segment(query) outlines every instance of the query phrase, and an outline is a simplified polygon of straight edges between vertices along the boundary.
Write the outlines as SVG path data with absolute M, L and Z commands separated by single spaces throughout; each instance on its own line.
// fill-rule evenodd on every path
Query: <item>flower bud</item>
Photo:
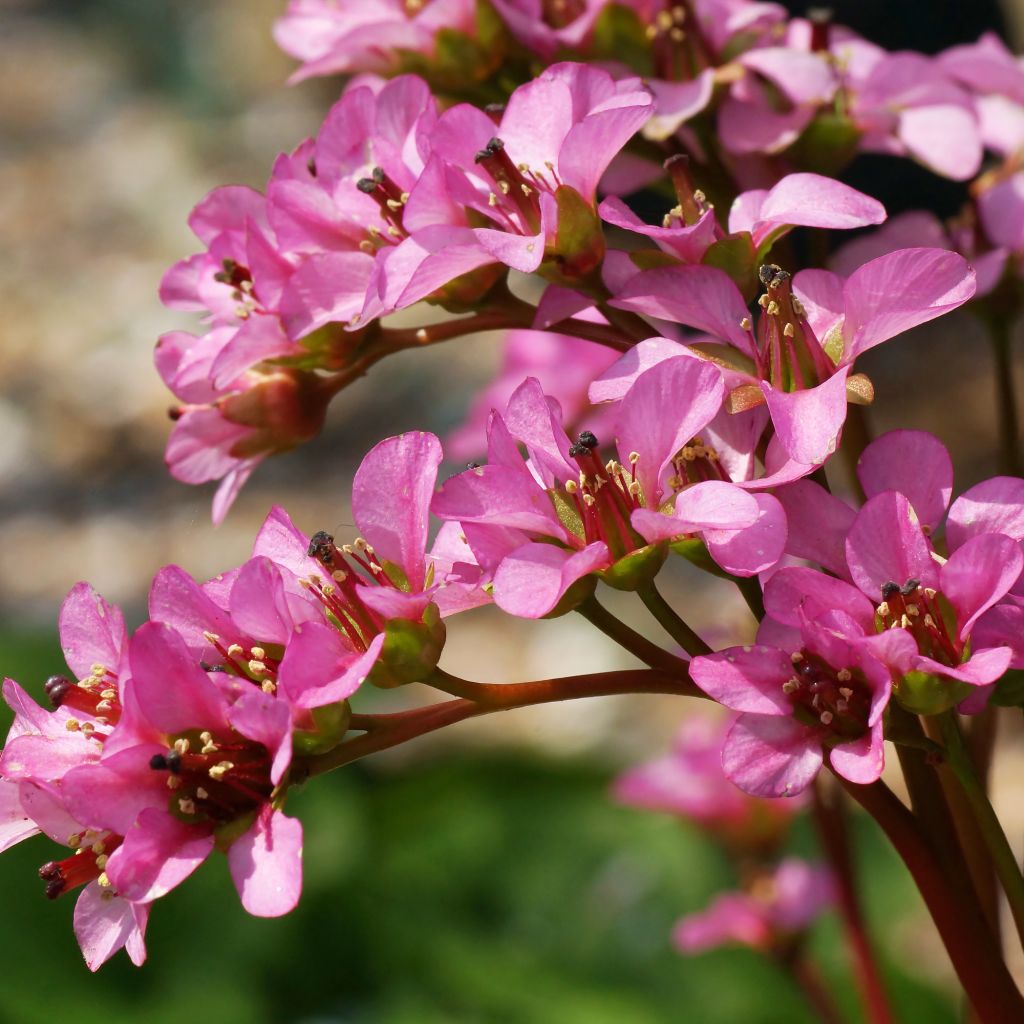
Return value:
M 626 555 L 598 574 L 607 585 L 622 591 L 634 591 L 653 580 L 665 562 L 668 552 L 668 545 L 663 541 L 644 546 Z
M 251 387 L 240 393 L 228 396 L 219 403 L 220 412 L 228 421 L 253 428 L 254 432 L 237 443 L 230 454 L 240 458 L 286 451 L 316 436 L 321 430 L 331 393 L 322 386 L 321 378 L 307 371 L 283 369 L 266 375 Z

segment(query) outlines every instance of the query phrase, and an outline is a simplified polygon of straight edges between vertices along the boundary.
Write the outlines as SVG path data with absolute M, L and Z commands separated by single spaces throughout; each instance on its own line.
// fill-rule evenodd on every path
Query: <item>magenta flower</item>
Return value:
M 832 769 L 849 780 L 863 785 L 879 778 L 884 763 L 882 716 L 891 694 L 894 671 L 899 679 L 907 670 L 916 648 L 909 634 L 899 629 L 875 634 L 873 605 L 852 586 L 808 569 L 782 568 L 767 582 L 764 599 L 770 616 L 758 637 L 783 643 L 784 649 L 768 643 L 730 649 L 692 659 L 690 676 L 712 698 L 741 714 L 726 737 L 722 758 L 726 776 L 748 794 L 767 797 L 789 796 L 802 792 L 818 774 L 827 751 Z M 773 618 L 788 629 L 775 628 Z
M 881 223 L 885 218 L 885 209 L 878 201 L 839 182 L 816 174 L 789 174 L 771 188 L 744 192 L 736 198 L 729 213 L 728 234 L 732 236 L 742 232 L 749 234 L 758 261 L 762 261 L 775 243 L 795 226 L 848 229 Z M 677 182 L 680 203 L 666 215 L 661 227 L 644 224 L 619 198 L 609 197 L 600 204 L 599 212 L 605 221 L 649 237 L 664 251 L 687 263 L 699 263 L 710 246 L 726 237 L 726 233 L 716 222 L 713 211 L 700 192 L 695 191 L 676 161 L 669 168 Z
M 712 472 L 711 479 L 691 474 L 689 464 L 701 449 L 700 459 L 708 462 L 707 451 L 695 436 L 715 416 L 722 396 L 721 374 L 713 365 L 692 358 L 666 361 L 641 375 L 616 412 L 618 461 L 601 462 L 597 437 L 585 431 L 575 443 L 565 434 L 557 408 L 552 406 L 535 379 L 527 379 L 510 399 L 504 417 L 494 412 L 489 428 L 487 465 L 472 468 L 447 481 L 433 502 L 433 510 L 441 519 L 459 521 L 479 566 L 493 573 L 494 599 L 506 612 L 536 618 L 554 611 L 573 584 L 595 572 L 614 585 L 630 587 L 634 572 L 656 571 L 664 555 L 648 549 L 648 543 L 700 534 L 712 555 L 728 572 L 751 575 L 774 563 L 783 547 L 784 523 L 772 498 L 756 499 Z M 526 444 L 530 461 L 524 462 L 515 442 Z M 629 557 L 644 552 L 645 571 Z M 671 515 L 660 511 L 671 501 Z
M 546 257 L 562 257 L 564 271 L 581 276 L 594 268 L 601 258 L 600 239 L 572 239 L 572 252 L 561 228 L 563 209 L 572 209 L 578 225 L 580 202 L 594 209 L 597 184 L 608 164 L 650 115 L 652 98 L 636 79 L 615 81 L 604 71 L 584 65 L 564 63 L 548 67 L 540 76 L 514 91 L 498 123 L 478 108 L 463 103 L 444 112 L 431 136 L 432 153 L 444 161 L 443 179 L 448 193 L 447 211 L 438 203 L 435 225 L 466 223 L 451 212 L 452 202 L 479 214 L 489 226 L 474 229 L 472 234 L 480 255 L 525 272 L 535 271 Z M 430 225 L 423 223 L 421 230 L 412 232 L 415 240 Z M 455 238 L 464 245 L 464 235 L 460 232 Z
M 291 718 L 287 704 L 251 685 L 226 681 L 222 687 L 198 665 L 179 635 L 167 625 L 147 622 L 130 642 L 131 691 L 139 714 L 120 719 L 97 762 L 70 769 L 61 780 L 61 795 L 72 817 L 123 838 L 104 863 L 103 871 L 112 889 L 133 903 L 148 903 L 165 894 L 191 874 L 213 849 L 218 835 L 228 844 L 229 867 L 245 908 L 257 916 L 278 916 L 295 907 L 301 885 L 301 825 L 273 806 L 291 759 Z
M 726 733 L 735 716 L 714 717 L 700 713 L 691 713 L 685 718 L 669 754 L 627 770 L 614 782 L 613 795 L 621 803 L 649 810 L 673 814 L 693 822 L 741 849 L 770 847 L 782 836 L 793 814 L 799 810 L 800 800 L 768 801 L 744 795 L 725 778 L 722 767 L 722 748 Z
M 781 862 L 773 874 L 756 877 L 745 891 L 721 894 L 705 911 L 688 915 L 679 921 L 673 931 L 673 943 L 682 954 L 690 955 L 726 945 L 738 944 L 765 951 L 792 940 L 835 902 L 835 883 L 828 869 L 792 857 Z
M 437 33 L 443 29 L 453 29 L 471 34 L 475 26 L 475 4 L 470 0 L 426 0 L 413 6 L 398 0 L 355 0 L 342 6 L 328 0 L 289 0 L 288 10 L 274 25 L 274 39 L 285 52 L 304 63 L 289 79 L 295 83 L 314 76 L 365 71 L 392 73 L 398 68 L 400 50 L 430 55 L 434 53 Z
M 1024 565 L 1024 482 L 1011 477 L 995 478 L 970 489 L 948 508 L 952 492 L 952 463 L 943 445 L 929 433 L 905 430 L 888 433 L 864 449 L 857 471 L 868 500 L 857 513 L 809 481 L 800 481 L 777 492 L 791 519 L 788 550 L 852 581 L 875 604 L 880 628 L 902 627 L 914 638 L 916 650 L 909 667 L 918 672 L 974 686 L 983 706 L 988 689 L 1023 652 L 1024 645 L 1005 628 L 1014 618 Z M 948 558 L 939 558 L 931 540 L 945 517 Z M 947 700 L 965 696 L 962 689 L 949 688 Z M 913 475 L 906 474 L 908 464 L 916 467 Z M 974 699 L 965 709 L 975 710 Z
M 835 450 L 845 418 L 849 390 L 861 402 L 874 394 L 865 378 L 851 375 L 856 356 L 906 330 L 933 319 L 966 302 L 975 291 L 975 273 L 960 256 L 940 249 L 910 249 L 887 255 L 862 266 L 846 281 L 826 271 L 803 271 L 793 280 L 777 267 L 762 267 L 763 296 L 756 330 L 737 286 L 723 271 L 703 266 L 666 267 L 641 272 L 627 282 L 611 305 L 705 330 L 734 351 L 722 351 L 721 359 L 745 382 L 731 390 L 725 407 L 736 412 L 765 402 L 779 440 L 793 461 L 807 465 L 820 464 Z M 899 289 L 892 289 L 892 280 L 900 281 Z

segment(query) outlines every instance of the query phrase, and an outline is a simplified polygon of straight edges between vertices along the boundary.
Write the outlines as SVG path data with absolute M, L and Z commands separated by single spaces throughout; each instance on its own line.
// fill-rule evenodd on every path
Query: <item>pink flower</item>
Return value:
M 1018 593 L 1024 594 L 1021 578 L 1024 571 L 1024 482 L 1007 476 L 983 482 L 959 497 L 945 513 L 952 494 L 952 463 L 939 440 L 924 432 L 903 430 L 885 434 L 866 448 L 857 467 L 868 501 L 856 513 L 809 481 L 801 481 L 778 490 L 790 518 L 789 552 L 818 562 L 831 572 L 851 580 L 876 607 L 879 628 L 901 627 L 916 641 L 910 669 L 949 681 L 944 690 L 950 703 L 966 694 L 951 681 L 979 688 L 967 711 L 987 699 L 987 687 L 1024 654 L 1024 648 L 1006 627 L 1018 616 Z M 931 540 L 945 517 L 948 558 L 938 558 Z M 915 466 L 913 475 L 906 474 L 907 465 Z
M 700 713 L 691 713 L 685 718 L 669 754 L 627 770 L 615 782 L 612 793 L 619 802 L 645 809 L 674 814 L 691 821 L 742 849 L 771 847 L 781 838 L 793 814 L 799 810 L 800 801 L 768 801 L 750 797 L 742 793 L 725 778 L 722 767 L 722 748 L 726 733 L 735 716 L 714 717 Z
M 330 0 L 289 0 L 288 10 L 274 25 L 274 38 L 283 50 L 303 62 L 303 67 L 292 75 L 291 82 L 297 82 L 313 76 L 362 71 L 386 73 L 396 71 L 401 50 L 430 55 L 434 54 L 437 32 L 454 29 L 471 35 L 475 26 L 475 4 L 469 0 L 429 0 L 413 5 L 396 0 L 354 0 L 341 6 Z
M 131 691 L 139 714 L 122 718 L 105 744 L 100 760 L 68 770 L 61 782 L 62 799 L 74 818 L 124 838 L 104 863 L 103 871 L 112 889 L 133 903 L 148 903 L 165 894 L 191 874 L 213 850 L 217 836 L 228 844 L 229 867 L 245 908 L 257 916 L 278 916 L 295 907 L 301 885 L 301 825 L 270 804 L 287 772 L 291 756 L 291 718 L 287 704 L 247 682 L 224 681 L 221 686 L 199 666 L 177 633 L 162 623 L 146 623 L 130 642 Z
M 796 226 L 848 229 L 881 223 L 885 218 L 885 209 L 879 202 L 837 181 L 815 174 L 800 173 L 785 176 L 769 190 L 760 189 L 744 192 L 736 198 L 729 213 L 727 234 L 734 236 L 742 232 L 749 234 L 757 262 L 763 261 L 773 244 Z M 687 263 L 700 263 L 709 246 L 726 237 L 726 232 L 717 222 L 702 193 L 695 190 L 680 160 L 667 161 L 667 166 L 676 184 L 679 204 L 666 214 L 662 226 L 645 225 L 619 198 L 609 197 L 600 204 L 599 212 L 605 221 L 652 238 L 661 249 Z
M 975 271 L 957 254 L 935 249 L 911 249 L 885 255 L 859 268 L 846 281 L 826 271 L 803 271 L 793 280 L 777 266 L 762 266 L 761 277 L 766 289 L 756 331 L 737 286 L 722 270 L 703 266 L 665 267 L 634 275 L 617 294 L 611 305 L 694 327 L 718 338 L 735 352 L 722 351 L 722 359 L 745 383 L 731 390 L 725 407 L 736 412 L 765 402 L 780 442 L 793 460 L 806 465 L 821 464 L 836 448 L 845 417 L 849 389 L 860 402 L 872 399 L 870 381 L 851 373 L 856 356 L 910 328 L 929 321 L 965 303 L 975 291 Z
M 719 478 L 690 480 L 679 467 L 688 460 L 694 437 L 716 414 L 722 395 L 721 375 L 712 365 L 693 358 L 667 361 L 642 374 L 617 411 L 618 461 L 601 462 L 597 437 L 585 431 L 575 443 L 565 434 L 558 409 L 552 406 L 536 380 L 529 377 L 510 398 L 504 417 L 493 412 L 488 435 L 488 465 L 469 469 L 448 481 L 434 500 L 433 510 L 440 518 L 459 522 L 480 567 L 492 572 L 495 602 L 511 614 L 538 618 L 555 610 L 574 584 L 596 572 L 615 586 L 628 589 L 658 570 L 665 552 L 659 541 L 700 534 L 714 557 L 727 571 L 750 575 L 773 563 L 782 548 L 784 528 L 772 498 L 758 500 Z M 525 464 L 515 442 L 525 443 L 530 459 Z M 673 511 L 667 515 L 659 510 L 671 500 Z
M 582 278 L 599 264 L 604 249 L 597 220 L 583 227 L 595 205 L 597 183 L 610 162 L 648 117 L 653 100 L 636 79 L 615 81 L 606 72 L 584 65 L 563 63 L 548 67 L 539 77 L 513 91 L 497 125 L 486 113 L 465 103 L 444 112 L 431 136 L 432 154 L 444 163 L 437 169 L 439 184 L 431 187 L 435 197 L 442 182 L 447 198 L 435 201 L 432 219 L 421 215 L 419 228 L 413 228 L 413 240 L 425 246 L 424 256 L 440 252 L 430 264 L 442 264 L 465 251 L 466 259 L 475 248 L 478 263 L 497 262 L 525 272 L 535 272 L 545 259 L 555 259 L 562 273 Z M 457 208 L 465 208 L 488 225 L 465 233 L 466 219 Z M 451 241 L 431 241 L 446 225 Z
M 707 695 L 741 714 L 728 733 L 723 750 L 723 766 L 727 777 L 748 794 L 766 797 L 790 796 L 802 792 L 818 774 L 827 750 L 832 769 L 851 781 L 864 784 L 877 780 L 883 767 L 883 713 L 892 690 L 893 672 L 903 676 L 916 649 L 910 635 L 900 629 L 874 634 L 874 607 L 852 586 L 809 570 L 783 568 L 770 579 L 765 590 L 766 609 L 789 629 L 777 632 L 769 618 L 758 637 L 783 643 L 784 649 L 772 643 L 733 648 L 692 659 L 690 676 Z
M 780 863 L 774 874 L 758 876 L 744 891 L 721 894 L 704 912 L 688 915 L 678 922 L 673 932 L 673 943 L 682 954 L 690 955 L 712 949 L 722 945 L 739 944 L 766 951 L 791 939 L 803 931 L 835 901 L 834 883 L 829 869 L 795 858 L 788 858 Z

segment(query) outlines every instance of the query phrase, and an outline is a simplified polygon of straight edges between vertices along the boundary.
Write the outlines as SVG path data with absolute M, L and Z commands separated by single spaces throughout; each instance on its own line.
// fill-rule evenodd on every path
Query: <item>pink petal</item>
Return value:
M 32 786 L 32 783 L 19 783 L 5 779 L 0 779 L 0 852 L 7 850 L 22 840 L 38 833 L 40 828 L 24 807 L 19 792 L 21 786 Z M 71 834 L 66 832 L 65 837 Z
M 877 780 L 881 775 L 884 765 L 883 726 L 879 718 L 864 736 L 852 741 L 838 745 L 829 752 L 830 763 L 837 773 L 850 781 L 860 785 L 867 785 Z
M 292 276 L 281 297 L 280 312 L 287 334 L 294 339 L 301 338 L 329 322 L 348 323 L 356 313 L 361 312 L 374 263 L 373 257 L 360 251 L 321 253 L 307 258 Z
M 96 882 L 92 882 L 83 889 L 76 903 L 74 914 L 74 931 L 89 971 L 96 971 L 135 935 L 141 944 L 142 936 L 133 905 L 123 898 L 113 897 Z
M 705 481 L 690 486 L 676 497 L 674 514 L 667 516 L 661 512 L 645 508 L 634 510 L 631 517 L 632 526 L 647 540 L 653 542 L 707 529 L 733 530 L 753 526 L 759 519 L 761 507 L 754 496 L 732 484 L 721 481 Z
M 170 796 L 165 782 L 168 774 L 150 769 L 149 761 L 155 754 L 166 754 L 167 748 L 153 743 L 128 748 L 105 758 L 101 763 L 80 765 L 69 771 L 61 782 L 61 793 L 70 814 L 77 820 L 91 827 L 106 829 L 125 836 L 132 828 L 140 812 L 147 808 L 166 808 Z
M 977 124 L 972 112 L 963 106 L 951 104 L 914 107 L 902 111 L 899 116 L 898 136 L 912 156 L 939 174 L 957 181 L 965 181 L 975 176 L 980 168 L 983 153 Z
M 616 429 L 619 458 L 624 466 L 631 466 L 633 452 L 641 456 L 631 469 L 648 507 L 658 507 L 664 492 L 662 483 L 673 458 L 681 448 L 701 431 L 719 411 L 724 393 L 722 374 L 713 364 L 698 359 L 676 358 L 660 362 L 639 376 L 623 400 L 617 412 Z
M 604 542 L 596 542 L 579 551 L 566 550 L 550 544 L 530 542 L 518 549 L 503 560 L 495 573 L 493 594 L 495 603 L 508 614 L 528 618 L 540 618 L 552 611 L 572 584 L 597 569 L 607 567 L 612 559 Z
M 871 601 L 881 601 L 883 584 L 892 583 L 902 586 L 913 578 L 925 586 L 938 586 L 938 570 L 914 510 L 904 495 L 894 491 L 887 491 L 873 497 L 863 506 L 849 532 L 846 544 L 847 561 L 853 581 Z
M 589 389 L 589 400 L 593 403 L 616 401 L 624 397 L 640 375 L 663 360 L 680 357 L 696 359 L 701 358 L 685 346 L 677 342 L 655 337 L 639 342 L 624 353 L 594 379 Z
M 887 490 L 898 491 L 906 495 L 920 521 L 933 531 L 941 522 L 952 493 L 953 467 L 948 451 L 934 435 L 917 430 L 896 430 L 887 433 L 867 446 L 857 463 L 857 474 L 868 498 Z M 913 473 L 908 472 L 908 467 L 913 467 Z
M 765 608 L 769 615 L 787 625 L 800 626 L 803 615 L 812 620 L 833 609 L 843 609 L 866 631 L 875 631 L 874 605 L 856 589 L 843 581 L 805 567 L 789 566 L 781 569 L 766 584 L 764 590 Z
M 755 355 L 750 335 L 739 324 L 748 317 L 747 307 L 736 285 L 725 272 L 713 267 L 701 266 L 660 267 L 637 274 L 618 292 L 610 305 L 690 326 L 727 340 L 738 349 L 751 357 Z
M 727 777 L 746 793 L 761 797 L 791 797 L 803 792 L 813 781 L 824 762 L 820 741 L 815 732 L 791 718 L 744 714 L 735 722 L 727 736 L 723 752 L 723 768 Z
M 1013 651 L 1008 647 L 998 647 L 985 650 L 980 650 L 960 665 L 951 667 L 930 658 L 921 656 L 913 660 L 913 669 L 950 678 L 976 686 L 983 686 L 998 681 L 1006 671 L 1013 659 Z
M 91 675 L 93 665 L 98 663 L 115 673 L 119 671 L 127 638 L 123 615 L 118 607 L 109 605 L 88 583 L 80 582 L 74 586 L 62 604 L 59 621 L 62 650 L 68 665 L 79 680 Z
M 231 705 L 228 715 L 232 728 L 241 735 L 263 745 L 271 756 L 271 781 L 276 785 L 281 781 L 290 763 L 292 749 L 291 738 L 291 712 L 287 702 L 252 688 Z
M 946 534 L 950 549 L 954 550 L 965 543 L 969 538 L 985 533 L 1000 533 L 1019 541 L 1024 541 L 1024 479 L 1002 476 L 989 479 L 967 490 L 952 503 L 947 520 Z
M 716 701 L 737 711 L 769 716 L 790 716 L 793 704 L 782 689 L 783 685 L 793 674 L 793 664 L 785 652 L 770 646 L 749 646 L 735 647 L 709 655 L 695 657 L 690 664 L 690 674 L 697 686 Z
M 882 256 L 860 267 L 848 280 L 844 290 L 846 316 L 843 333 L 848 343 L 842 359 L 847 365 L 859 354 L 913 327 L 930 321 L 963 304 L 974 295 L 976 286 L 974 271 L 961 256 L 943 249 L 907 249 Z M 898 289 L 892 287 L 892 281 L 901 282 Z
M 846 382 L 849 370 L 844 368 L 822 383 L 810 389 L 791 392 L 778 391 L 765 381 L 761 381 L 761 387 L 780 442 L 793 460 L 806 465 L 822 464 L 836 449 L 847 411 Z
M 384 641 L 384 634 L 379 634 L 372 639 L 365 653 L 357 653 L 345 640 L 336 628 L 320 623 L 310 622 L 298 627 L 288 647 L 279 669 L 279 684 L 292 702 L 300 707 L 318 707 L 346 699 L 358 689 L 376 662 Z
M 25 781 L 18 783 L 6 784 L 2 787 L 5 817 L 14 825 L 20 811 L 21 820 L 20 824 L 24 825 L 24 815 L 29 815 L 31 828 L 27 835 L 41 831 L 54 841 L 63 846 L 69 845 L 69 838 L 82 832 L 82 826 L 66 809 L 58 784 L 43 784 L 31 781 Z M 2 848 L 9 848 L 18 839 L 8 839 Z M 12 789 L 16 803 L 12 808 L 9 803 Z
M 775 492 L 786 513 L 788 527 L 787 550 L 792 555 L 813 561 L 837 576 L 844 577 L 848 575 L 845 543 L 847 534 L 856 516 L 854 510 L 812 480 L 799 480 L 780 488 Z
M 250 914 L 260 917 L 275 917 L 288 913 L 296 906 L 301 892 L 302 826 L 298 820 L 264 806 L 255 822 L 228 850 L 228 860 L 231 874 L 243 906 Z
M 166 894 L 191 875 L 213 850 L 214 838 L 208 825 L 190 825 L 180 822 L 164 810 L 149 808 L 141 812 L 135 825 L 127 830 L 123 843 L 110 857 L 106 870 L 114 889 L 126 899 L 136 902 L 149 902 Z
M 751 525 L 735 530 L 704 529 L 703 537 L 711 556 L 718 565 L 733 575 L 744 577 L 754 576 L 776 565 L 783 554 L 786 546 L 787 528 L 785 511 L 779 501 L 771 495 L 758 493 L 753 495 L 759 510 L 757 520 Z
M 214 730 L 227 726 L 225 701 L 216 686 L 199 666 L 178 633 L 168 625 L 148 621 L 136 631 L 131 640 L 130 653 L 133 687 L 144 715 L 153 726 L 170 736 L 196 728 Z
M 1005 596 L 1020 576 L 1024 565 L 1024 554 L 1017 543 L 1008 537 L 998 534 L 981 534 L 970 539 L 955 551 L 940 571 L 941 591 L 956 610 L 960 640 L 966 640 L 978 618 Z
M 752 225 L 754 246 L 759 248 L 767 236 L 780 227 L 789 225 L 841 229 L 847 229 L 882 223 L 886 216 L 885 208 L 876 200 L 835 180 L 812 173 L 799 173 L 785 176 L 764 196 L 756 223 Z M 743 230 L 733 226 L 733 213 L 730 217 L 730 231 Z
M 375 446 L 364 458 L 354 476 L 352 504 L 353 515 L 362 533 L 374 549 L 376 559 L 391 562 L 402 568 L 413 590 L 423 589 L 426 545 L 430 506 L 442 454 L 440 442 L 434 434 L 416 431 L 386 439 Z

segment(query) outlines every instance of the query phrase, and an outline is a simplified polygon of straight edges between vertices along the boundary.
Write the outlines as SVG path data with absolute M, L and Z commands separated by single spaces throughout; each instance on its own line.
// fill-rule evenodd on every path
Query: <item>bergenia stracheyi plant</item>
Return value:
M 383 439 L 364 456 L 353 482 L 351 535 L 296 524 L 282 506 L 271 509 L 245 563 L 202 583 L 169 565 L 151 583 L 148 621 L 135 630 L 85 582 L 74 586 L 59 615 L 68 673 L 48 679 L 42 704 L 10 678 L 2 693 L 15 716 L 0 761 L 1 848 L 38 834 L 45 896 L 77 895 L 73 929 L 93 971 L 121 949 L 141 965 L 150 911 L 208 858 L 224 855 L 243 907 L 254 916 L 286 915 L 301 898 L 303 827 L 289 807 L 290 793 L 327 772 L 473 716 L 549 702 L 610 695 L 661 694 L 724 708 L 686 722 L 671 753 L 624 773 L 613 788 L 618 801 L 696 822 L 737 869 L 737 887 L 663 937 L 688 956 L 727 942 L 751 946 L 793 975 L 822 1019 L 837 1020 L 804 939 L 819 913 L 842 917 L 866 1021 L 895 1021 L 860 907 L 871 870 L 855 871 L 845 818 L 852 803 L 874 818 L 910 871 L 979 1022 L 1024 1021 L 1024 1001 L 1007 966 L 1024 934 L 1024 875 L 988 798 L 995 720 L 1024 705 L 1024 490 L 1009 331 L 1024 306 L 1024 66 L 991 34 L 938 55 L 887 51 L 818 13 L 803 19 L 753 0 L 289 1 L 273 34 L 298 64 L 292 80 L 335 75 L 339 96 L 316 133 L 276 160 L 262 190 L 226 184 L 199 201 L 188 220 L 201 248 L 166 271 L 159 292 L 167 307 L 197 316 L 157 341 L 156 367 L 175 397 L 165 459 L 173 476 L 190 485 L 218 481 L 212 518 L 219 525 L 258 464 L 314 438 L 350 383 L 368 373 L 384 395 L 386 356 L 446 342 L 452 358 L 479 331 L 507 331 L 503 367 L 445 443 L 423 430 Z M 1001 475 L 956 488 L 944 440 L 908 424 L 873 437 L 869 407 L 894 395 L 869 350 L 964 308 L 988 326 L 996 362 Z M 635 658 L 638 668 L 501 684 L 459 678 L 442 666 L 452 616 L 488 605 L 522 620 L 579 614 Z M 889 217 L 881 201 L 841 180 L 857 153 L 883 153 L 964 185 L 962 211 L 948 223 L 926 208 Z M 743 597 L 749 622 L 699 636 L 658 579 L 685 561 Z M 821 847 L 812 862 L 787 850 L 789 822 L 811 814 Z M 413 684 L 438 692 L 419 706 L 411 689 L 397 710 L 365 693 Z M 628 626 L 602 602 L 610 589 L 640 607 Z M 1000 934 L 1001 903 L 1016 926 Z

